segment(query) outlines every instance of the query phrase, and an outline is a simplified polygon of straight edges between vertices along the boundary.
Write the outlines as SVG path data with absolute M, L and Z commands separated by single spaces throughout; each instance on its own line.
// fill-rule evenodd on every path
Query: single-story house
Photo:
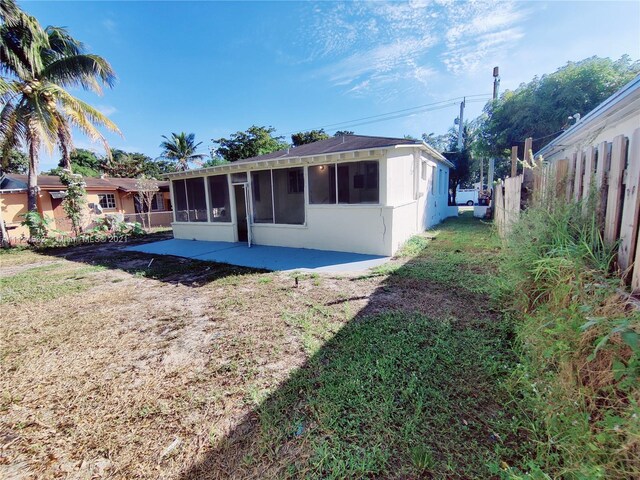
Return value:
M 457 215 L 457 207 L 448 207 L 449 168 L 454 166 L 437 151 L 423 142 L 417 140 L 355 135 L 344 135 L 223 165 L 169 174 L 174 218 L 172 225 L 175 238 L 211 241 L 240 242 L 268 245 L 386 255 L 393 255 L 409 237 L 438 223 L 448 216 Z
M 136 178 L 99 178 L 85 177 L 87 196 L 87 218 L 89 222 L 99 217 L 112 214 L 121 214 L 125 221 L 142 221 L 140 214 L 144 209 L 137 199 Z M 20 225 L 23 220 L 22 215 L 27 212 L 27 175 L 5 174 L 0 177 L 0 207 L 2 211 L 2 217 L 7 227 L 9 236 L 15 240 L 28 235 L 28 229 Z M 71 230 L 71 224 L 62 207 L 66 187 L 57 176 L 41 175 L 38 178 L 39 193 L 38 198 L 38 212 L 52 220 L 50 228 L 65 231 Z M 168 181 L 158 181 L 159 191 L 156 195 L 152 204 L 152 226 L 169 225 L 172 218 Z

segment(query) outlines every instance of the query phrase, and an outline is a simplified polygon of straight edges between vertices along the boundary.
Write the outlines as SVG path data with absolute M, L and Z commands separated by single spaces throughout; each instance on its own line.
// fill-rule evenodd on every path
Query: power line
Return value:
M 301 131 L 306 132 L 306 131 L 324 129 L 337 130 L 341 128 L 353 127 L 373 123 L 395 119 L 448 107 L 452 105 L 457 105 L 464 97 L 456 97 L 451 99 L 431 103 L 371 116 L 363 117 L 356 119 L 319 126 L 302 130 L 288 132 L 281 134 L 285 136 Z M 484 102 L 485 98 L 472 98 L 475 97 L 482 97 L 491 98 L 491 94 L 475 94 L 466 96 L 469 102 Z

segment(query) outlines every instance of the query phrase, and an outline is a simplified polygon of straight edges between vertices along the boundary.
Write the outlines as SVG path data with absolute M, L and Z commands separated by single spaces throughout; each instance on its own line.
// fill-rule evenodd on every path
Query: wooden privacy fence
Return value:
M 531 138 L 525 142 L 525 155 L 529 156 L 529 162 L 524 162 L 524 171 L 517 176 L 517 147 L 513 147 L 511 176 L 497 183 L 493 198 L 494 220 L 500 236 L 506 236 L 522 211 L 535 195 L 543 201 L 550 196 L 570 202 L 582 201 L 585 214 L 593 207 L 603 225 L 603 240 L 610 245 L 618 244 L 617 259 L 618 266 L 625 278 L 631 278 L 632 290 L 640 290 L 640 128 L 637 128 L 629 138 L 621 134 L 611 140 L 579 149 L 569 157 L 547 163 L 540 158 L 535 162 L 531 153 Z M 587 201 L 593 193 L 591 189 L 595 189 L 595 202 Z

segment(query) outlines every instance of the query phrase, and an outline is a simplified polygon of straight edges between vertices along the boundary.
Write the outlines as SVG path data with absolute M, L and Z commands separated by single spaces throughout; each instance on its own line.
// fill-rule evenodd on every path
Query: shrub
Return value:
M 24 219 L 21 223 L 22 226 L 26 226 L 29 230 L 31 239 L 40 240 L 46 238 L 48 234 L 48 228 L 51 222 L 50 218 L 42 215 L 38 212 L 34 211 L 30 211 L 22 215 Z
M 631 307 L 627 295 L 620 292 L 620 279 L 611 273 L 616 245 L 605 245 L 600 232 L 601 227 L 595 214 L 583 214 L 582 205 L 552 201 L 532 207 L 524 212 L 508 238 L 501 267 L 502 281 L 501 295 L 506 306 L 515 314 L 517 341 L 522 363 L 513 378 L 513 389 L 539 414 L 529 426 L 539 445 L 538 454 L 526 472 L 511 472 L 516 478 L 541 478 L 541 471 L 553 478 L 615 479 L 640 478 L 640 420 L 638 379 L 640 375 L 638 336 L 640 329 L 640 313 Z

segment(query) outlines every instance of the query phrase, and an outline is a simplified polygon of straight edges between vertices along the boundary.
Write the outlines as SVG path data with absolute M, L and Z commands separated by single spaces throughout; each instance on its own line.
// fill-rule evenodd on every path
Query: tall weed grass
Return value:
M 523 214 L 506 240 L 505 253 L 501 265 L 501 298 L 508 314 L 514 318 L 517 342 L 521 361 L 512 379 L 513 392 L 536 416 L 530 420 L 529 428 L 537 446 L 536 456 L 528 465 L 508 471 L 511 478 L 623 479 L 640 478 L 640 376 L 639 347 L 640 315 L 621 288 L 621 281 L 614 269 L 616 245 L 606 245 L 601 234 L 601 223 L 595 213 L 594 200 L 569 204 L 556 198 L 537 202 Z

